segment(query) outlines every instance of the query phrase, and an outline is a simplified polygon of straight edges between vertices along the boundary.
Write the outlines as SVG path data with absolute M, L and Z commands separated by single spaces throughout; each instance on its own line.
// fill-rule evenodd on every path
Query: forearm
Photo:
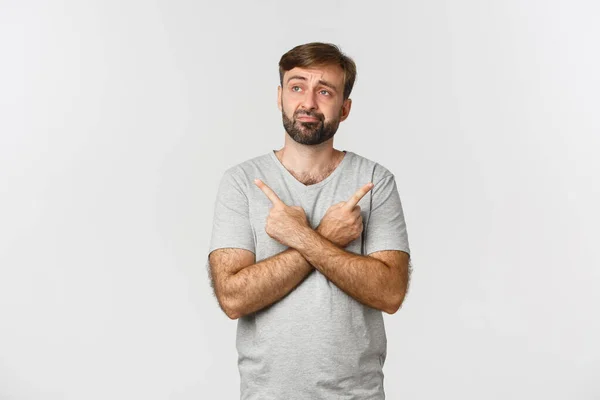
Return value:
M 346 293 L 365 305 L 388 312 L 393 309 L 399 295 L 396 289 L 396 278 L 389 267 L 381 261 L 372 257 L 364 256 L 345 251 L 334 244 L 313 230 L 307 230 L 302 232 L 300 239 L 294 246 L 305 259 L 310 264 Z
M 273 256 L 251 265 L 228 277 L 225 283 L 225 294 L 228 300 L 229 315 L 232 319 L 238 318 L 259 310 L 279 300 L 295 288 L 314 269 L 297 250 L 290 248 Z

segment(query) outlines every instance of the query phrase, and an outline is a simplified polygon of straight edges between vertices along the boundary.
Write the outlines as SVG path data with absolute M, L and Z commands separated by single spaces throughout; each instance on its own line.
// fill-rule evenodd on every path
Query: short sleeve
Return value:
M 249 216 L 248 198 L 244 190 L 247 186 L 242 183 L 239 177 L 236 177 L 232 170 L 227 170 L 224 174 L 220 181 L 214 206 L 213 223 L 209 253 L 218 248 L 240 248 L 255 252 L 255 246 L 254 235 Z
M 394 175 L 391 174 L 386 176 L 373 186 L 371 197 L 371 207 L 367 222 L 364 228 L 364 254 L 369 254 L 377 251 L 388 250 L 400 250 L 410 254 L 407 230 L 403 210 Z

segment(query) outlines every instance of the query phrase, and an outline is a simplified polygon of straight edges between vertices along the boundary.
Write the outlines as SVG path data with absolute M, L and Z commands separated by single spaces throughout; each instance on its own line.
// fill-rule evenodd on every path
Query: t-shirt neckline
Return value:
M 297 178 L 288 171 L 275 154 L 275 150 L 272 150 L 269 152 L 271 157 L 288 181 L 294 182 L 294 185 L 304 190 L 310 190 L 314 189 L 319 188 L 325 185 L 337 175 L 339 174 L 344 167 L 352 152 L 344 150 L 342 150 L 345 154 L 341 161 L 333 171 L 323 180 L 317 183 L 310 185 L 306 185 L 298 180 Z

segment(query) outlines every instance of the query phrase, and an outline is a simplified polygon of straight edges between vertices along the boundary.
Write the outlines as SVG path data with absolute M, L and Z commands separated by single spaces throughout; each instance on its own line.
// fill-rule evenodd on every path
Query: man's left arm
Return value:
M 296 248 L 305 258 L 305 259 L 343 291 L 365 305 L 393 314 L 399 309 L 404 299 L 408 285 L 409 275 L 409 254 L 403 251 L 395 250 L 388 250 L 378 251 L 365 256 L 348 252 L 338 247 L 315 231 L 308 229 L 303 232 Z
M 396 312 L 404 300 L 408 288 L 410 276 L 410 253 L 405 219 L 394 175 L 389 173 L 373 185 L 371 194 L 370 211 L 364 225 L 364 256 L 346 251 L 319 234 L 319 230 L 301 230 L 302 238 L 293 245 L 313 266 L 346 293 L 362 303 L 391 314 Z M 356 202 L 355 197 L 348 202 Z

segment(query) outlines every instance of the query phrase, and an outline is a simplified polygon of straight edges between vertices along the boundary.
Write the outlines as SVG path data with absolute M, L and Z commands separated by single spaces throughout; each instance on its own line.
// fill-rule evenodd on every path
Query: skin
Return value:
M 305 141 L 318 142 L 319 135 L 323 125 L 333 125 L 337 128 L 342 121 L 346 120 L 350 112 L 352 103 L 351 99 L 343 99 L 344 74 L 340 66 L 328 66 L 317 68 L 295 68 L 286 72 L 283 78 L 283 85 L 278 87 L 277 98 L 277 105 L 282 114 L 282 119 L 287 133 L 284 145 L 276 154 L 284 166 L 301 181 L 310 184 L 323 179 L 340 163 L 344 153 L 333 148 L 333 133 L 329 139 L 317 144 L 307 145 L 299 142 L 294 139 L 297 135 L 302 135 Z M 286 119 L 292 121 L 294 128 L 300 132 L 296 135 L 290 135 L 286 126 Z M 316 117 L 319 121 L 302 120 L 306 115 Z
M 273 204 L 264 229 L 272 238 L 289 247 L 285 251 L 256 263 L 254 253 L 244 249 L 231 248 L 214 250 L 209 256 L 213 287 L 221 308 L 232 320 L 255 312 L 279 300 L 295 288 L 315 269 L 319 271 L 346 293 L 361 303 L 391 314 L 395 313 L 403 302 L 409 282 L 408 254 L 401 251 L 380 251 L 364 256 L 346 252 L 343 248 L 360 236 L 363 226 L 358 201 L 374 187 L 369 181 L 347 201 L 338 203 L 329 208 L 316 229 L 311 230 L 302 207 L 286 205 L 268 185 L 258 179 L 254 182 Z M 343 158 L 343 152 L 333 148 L 333 137 L 339 124 L 348 117 L 352 100 L 343 98 L 343 71 L 337 65 L 316 68 L 295 68 L 285 73 L 282 86 L 278 87 L 278 105 L 287 134 L 284 147 L 275 153 L 282 163 L 297 179 L 306 184 L 316 183 L 326 178 Z

